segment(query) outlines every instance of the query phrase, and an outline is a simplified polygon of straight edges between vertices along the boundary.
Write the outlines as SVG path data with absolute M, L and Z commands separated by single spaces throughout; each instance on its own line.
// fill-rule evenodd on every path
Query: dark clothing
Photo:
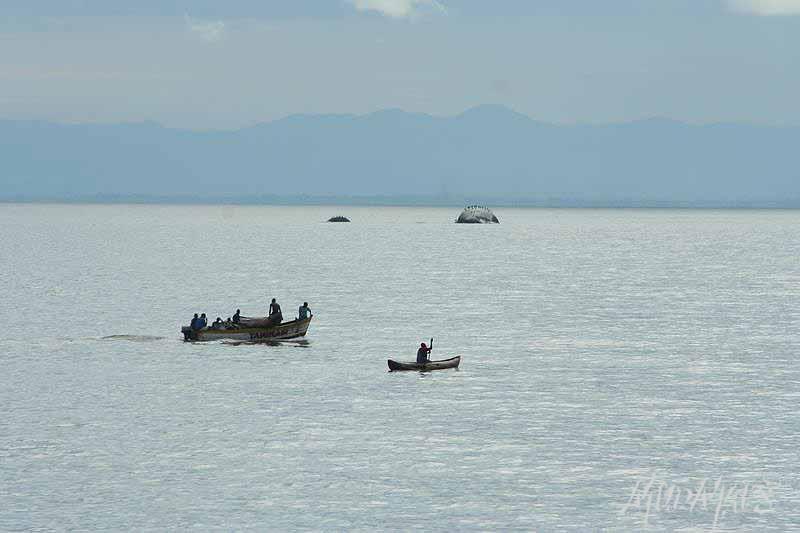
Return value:
M 200 329 L 199 323 L 200 321 L 199 317 L 195 317 L 191 319 L 190 328 L 194 331 L 196 331 Z
M 431 348 L 420 347 L 418 350 L 416 362 L 419 364 L 423 364 L 428 362 L 428 355 L 431 351 Z
M 198 319 L 198 329 L 202 329 L 206 327 L 207 325 L 207 319 L 204 317 L 202 317 Z
M 308 318 L 311 314 L 311 311 L 309 307 L 304 305 L 299 307 L 299 319 L 304 319 Z
M 233 315 L 232 322 L 236 324 L 240 323 L 240 316 L 239 312 L 238 312 Z
M 269 310 L 269 320 L 271 325 L 281 324 L 283 318 L 280 305 L 277 303 L 271 303 Z

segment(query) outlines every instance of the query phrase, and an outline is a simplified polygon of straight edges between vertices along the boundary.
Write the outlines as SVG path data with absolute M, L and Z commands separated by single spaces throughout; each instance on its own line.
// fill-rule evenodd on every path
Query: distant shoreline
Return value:
M 138 195 L 83 195 L 63 197 L 64 196 L 0 196 L 0 204 L 129 204 L 152 205 L 209 205 L 274 206 L 341 206 L 364 207 L 445 207 L 462 208 L 466 205 L 479 204 L 494 208 L 570 208 L 695 209 L 800 209 L 800 199 L 724 200 L 662 200 L 640 199 L 589 199 L 567 198 L 515 198 L 508 196 L 489 197 L 485 196 L 410 196 L 406 195 L 390 196 L 329 196 L 315 195 L 277 196 L 270 195 L 239 197 L 235 196 Z

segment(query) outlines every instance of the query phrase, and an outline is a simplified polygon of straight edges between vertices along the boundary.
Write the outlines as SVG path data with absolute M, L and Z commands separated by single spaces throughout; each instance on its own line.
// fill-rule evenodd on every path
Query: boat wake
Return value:
M 155 341 L 162 340 L 166 337 L 157 336 L 141 335 L 111 335 L 109 336 L 105 336 L 99 339 L 105 341 L 117 341 L 140 342 L 151 342 Z

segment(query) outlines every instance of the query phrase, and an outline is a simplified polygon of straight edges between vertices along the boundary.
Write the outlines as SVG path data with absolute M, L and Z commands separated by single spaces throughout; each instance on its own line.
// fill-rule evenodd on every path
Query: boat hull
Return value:
M 184 326 L 181 330 L 185 341 L 194 342 L 199 342 L 221 340 L 231 340 L 243 342 L 265 342 L 294 339 L 304 337 L 311 321 L 311 316 L 309 318 L 282 323 L 278 325 L 263 327 L 256 327 L 233 329 L 212 329 L 208 328 L 196 331 Z
M 389 359 L 388 361 L 389 371 L 426 371 L 439 370 L 451 368 L 458 368 L 462 356 L 458 356 L 446 360 L 430 361 L 427 363 L 421 364 L 414 362 L 399 362 Z

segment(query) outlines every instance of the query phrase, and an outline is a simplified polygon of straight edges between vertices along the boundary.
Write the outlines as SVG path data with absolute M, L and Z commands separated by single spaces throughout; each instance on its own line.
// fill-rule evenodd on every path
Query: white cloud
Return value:
M 800 15 L 800 0 L 728 0 L 729 6 L 735 11 L 763 16 L 796 15 Z
M 196 20 L 186 15 L 185 18 L 186 22 L 186 26 L 189 32 L 208 42 L 215 42 L 220 41 L 223 37 L 226 29 L 224 21 L 208 21 Z
M 409 18 L 417 15 L 419 7 L 425 7 L 432 8 L 446 14 L 446 8 L 437 0 L 348 0 L 358 11 L 375 11 L 387 16 L 394 18 Z

